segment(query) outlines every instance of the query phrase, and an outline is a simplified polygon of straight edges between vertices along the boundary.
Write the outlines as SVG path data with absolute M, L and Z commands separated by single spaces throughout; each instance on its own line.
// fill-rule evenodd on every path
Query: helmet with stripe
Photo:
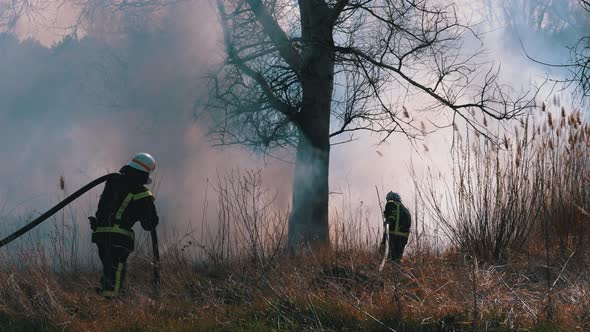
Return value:
M 140 171 L 145 172 L 149 174 L 155 170 L 156 166 L 155 159 L 151 155 L 147 153 L 136 153 L 128 164 L 131 167 Z

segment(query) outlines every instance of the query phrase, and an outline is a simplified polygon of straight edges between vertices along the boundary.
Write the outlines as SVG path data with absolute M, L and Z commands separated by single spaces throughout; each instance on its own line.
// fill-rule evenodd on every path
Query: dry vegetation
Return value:
M 107 301 L 93 294 L 98 272 L 81 264 L 54 264 L 72 255 L 76 248 L 56 239 L 48 250 L 24 246 L 10 254 L 0 253 L 0 330 L 103 330 L 107 331 L 278 330 L 393 330 L 419 331 L 460 330 L 590 330 L 589 219 L 590 204 L 587 199 L 590 169 L 590 127 L 583 123 L 580 112 L 569 114 L 555 102 L 553 108 L 544 106 L 543 120 L 525 119 L 515 129 L 512 138 L 506 137 L 500 146 L 493 145 L 476 136 L 466 135 L 458 140 L 453 178 L 443 192 L 428 190 L 434 186 L 419 184 L 421 197 L 433 220 L 448 238 L 449 244 L 442 253 L 436 253 L 427 233 L 412 237 L 410 250 L 400 265 L 392 264 L 379 273 L 380 258 L 376 253 L 378 234 L 360 230 L 366 223 L 362 215 L 340 211 L 333 216 L 333 250 L 304 257 L 290 257 L 284 253 L 287 214 L 273 208 L 273 196 L 263 189 L 258 172 L 236 172 L 220 176 L 214 189 L 219 203 L 219 227 L 213 230 L 204 223 L 164 244 L 161 294 L 152 291 L 150 259 L 144 242 L 130 261 L 129 292 L 121 301 Z
M 135 263 L 132 270 L 130 295 L 119 302 L 108 302 L 93 294 L 91 289 L 95 284 L 96 275 L 88 273 L 60 275 L 43 266 L 33 265 L 0 274 L 3 330 L 39 328 L 50 330 L 151 330 L 155 331 L 226 330 L 425 330 L 511 330 L 558 326 L 563 330 L 587 330 L 590 326 L 590 306 L 587 273 L 582 269 L 562 269 L 552 282 L 552 289 L 547 291 L 543 262 L 532 259 L 501 266 L 479 264 L 468 256 L 452 253 L 439 257 L 429 253 L 413 253 L 404 260 L 401 266 L 391 266 L 378 273 L 378 257 L 358 251 L 327 254 L 309 259 L 282 259 L 257 268 L 252 260 L 241 260 L 232 264 L 191 266 L 165 263 L 161 297 L 154 296 L 148 277 L 150 267 Z

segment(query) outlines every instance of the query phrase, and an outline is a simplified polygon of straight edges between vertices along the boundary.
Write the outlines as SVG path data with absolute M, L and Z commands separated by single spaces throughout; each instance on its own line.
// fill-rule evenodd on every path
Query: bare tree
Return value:
M 480 50 L 465 52 L 467 42 L 479 43 L 477 34 L 466 24 L 461 21 L 454 5 L 441 0 L 269 0 L 217 0 L 224 40 L 226 59 L 219 72 L 210 78 L 211 97 L 207 105 L 215 125 L 214 136 L 223 144 L 243 144 L 259 148 L 266 152 L 282 148 L 289 151 L 296 149 L 292 211 L 289 222 L 289 245 L 293 247 L 303 244 L 319 247 L 329 245 L 328 204 L 329 194 L 328 185 L 330 146 L 351 139 L 353 133 L 364 130 L 381 134 L 383 141 L 395 133 L 402 133 L 412 140 L 427 133 L 424 123 L 418 125 L 408 109 L 410 102 L 422 111 L 430 111 L 438 117 L 442 114 L 449 120 L 441 124 L 433 123 L 437 127 L 452 126 L 458 118 L 485 135 L 486 117 L 501 120 L 515 117 L 534 104 L 526 93 L 512 99 L 497 79 L 499 68 L 481 61 Z M 90 22 L 95 15 L 126 10 L 137 12 L 149 11 L 170 3 L 162 0 L 56 0 L 57 4 L 70 2 L 79 8 L 81 14 L 71 28 L 73 36 L 83 22 Z M 25 11 L 14 14 L 11 23 L 33 10 L 32 6 Z M 24 0 L 0 0 L 2 4 L 31 3 Z
M 500 120 L 513 118 L 533 105 L 526 92 L 512 100 L 497 80 L 498 68 L 479 62 L 478 51 L 466 55 L 463 51 L 466 36 L 477 37 L 476 33 L 460 21 L 454 5 L 424 0 L 384 0 L 374 1 L 352 0 L 301 0 L 297 2 L 274 0 L 218 0 L 227 58 L 221 71 L 210 79 L 211 97 L 207 105 L 217 123 L 214 132 L 222 144 L 245 144 L 267 151 L 277 148 L 296 148 L 292 212 L 289 222 L 289 244 L 293 247 L 302 243 L 320 246 L 329 244 L 328 205 L 328 172 L 331 138 L 363 130 L 379 133 L 384 140 L 394 133 L 402 133 L 412 139 L 425 134 L 425 125 L 417 126 L 405 105 L 406 97 L 419 102 L 421 110 L 447 112 L 450 126 L 459 118 L 481 133 L 485 132 L 482 116 Z

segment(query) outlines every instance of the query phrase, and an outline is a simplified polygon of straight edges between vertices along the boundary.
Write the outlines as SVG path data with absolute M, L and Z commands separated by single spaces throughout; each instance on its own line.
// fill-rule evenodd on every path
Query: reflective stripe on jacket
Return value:
M 129 193 L 123 201 L 121 205 L 117 210 L 115 217 L 116 223 L 111 227 L 107 226 L 103 227 L 97 227 L 94 233 L 113 233 L 125 235 L 129 237 L 134 240 L 135 236 L 133 230 L 128 230 L 120 227 L 120 223 L 125 212 L 130 202 L 135 201 L 149 197 L 153 197 L 152 193 L 149 190 L 135 194 Z
M 386 218 L 386 222 L 391 225 L 389 228 L 389 234 L 398 236 L 409 237 L 409 232 L 402 232 L 400 228 L 401 203 L 392 200 L 388 200 L 387 203 L 392 203 L 395 207 L 395 212 L 385 216 Z
M 134 248 L 134 237 L 133 226 L 137 221 L 141 222 L 141 227 L 148 231 L 156 228 L 159 220 L 154 203 L 153 195 L 147 188 L 142 185 L 141 179 L 131 173 L 123 173 L 119 176 L 112 179 L 107 182 L 99 200 L 95 224 L 96 228 L 92 234 L 92 242 L 97 243 L 110 243 L 111 245 L 120 246 L 132 251 Z

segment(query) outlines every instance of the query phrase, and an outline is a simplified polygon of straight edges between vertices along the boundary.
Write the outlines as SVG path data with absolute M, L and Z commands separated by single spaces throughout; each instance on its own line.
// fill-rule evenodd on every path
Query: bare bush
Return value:
M 588 210 L 588 184 L 590 144 L 588 125 L 583 123 L 579 112 L 569 114 L 554 100 L 557 111 L 551 112 L 545 104 L 542 108 L 546 113 L 543 119 L 524 119 L 510 132 L 505 135 L 501 145 L 495 145 L 476 134 L 467 133 L 464 138 L 458 133 L 457 146 L 454 153 L 453 177 L 442 195 L 437 189 L 435 178 L 431 176 L 430 181 L 421 185 L 420 192 L 436 222 L 440 223 L 450 242 L 462 251 L 488 261 L 507 260 L 512 252 L 526 250 L 558 252 L 559 257 L 566 258 L 574 251 L 585 248 L 588 235 L 588 215 L 583 214 Z M 540 243 L 545 243 L 545 249 L 541 248 Z
M 218 183 L 216 189 L 219 201 L 219 224 L 224 228 L 223 232 L 233 232 L 234 234 L 229 234 L 229 239 L 235 239 L 236 253 L 241 256 L 245 255 L 252 258 L 255 264 L 262 264 L 277 257 L 286 243 L 287 213 L 277 210 L 274 204 L 276 196 L 271 195 L 269 191 L 262 186 L 261 171 L 233 171 L 222 177 L 218 177 Z
M 421 187 L 421 196 L 425 201 L 436 222 L 440 223 L 443 231 L 452 244 L 464 252 L 485 260 L 500 260 L 508 258 L 510 251 L 519 250 L 525 245 L 534 222 L 539 216 L 539 209 L 541 205 L 541 185 L 544 174 L 536 173 L 530 145 L 528 122 L 523 122 L 521 131 L 524 135 L 512 143 L 505 136 L 503 146 L 495 145 L 482 136 L 468 133 L 465 139 L 458 134 L 458 143 L 454 153 L 452 181 L 444 193 L 447 197 L 441 197 L 432 178 L 428 184 Z
M 253 264 L 264 266 L 274 261 L 283 251 L 286 239 L 288 211 L 284 211 L 278 208 L 275 203 L 276 195 L 263 186 L 261 170 L 240 170 L 236 169 L 225 173 L 218 173 L 216 183 L 211 186 L 217 198 L 217 220 L 206 220 L 207 209 L 209 205 L 209 198 L 205 195 L 201 225 L 194 225 L 190 219 L 189 228 L 186 232 L 179 233 L 175 231 L 169 239 L 164 256 L 185 264 L 190 264 L 198 261 L 210 263 L 217 267 L 224 266 L 232 262 L 245 260 Z M 209 191 L 209 183 L 206 190 Z

